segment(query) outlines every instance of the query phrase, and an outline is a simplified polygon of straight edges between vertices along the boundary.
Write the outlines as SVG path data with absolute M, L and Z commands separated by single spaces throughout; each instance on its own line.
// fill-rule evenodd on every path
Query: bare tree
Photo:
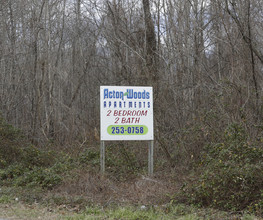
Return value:
M 181 129 L 205 112 L 214 111 L 219 112 L 230 121 L 240 121 L 245 118 L 252 123 L 261 123 L 262 113 L 262 89 L 263 84 L 262 71 L 263 60 L 262 56 L 263 46 L 262 21 L 263 7 L 258 0 L 235 1 L 183 0 L 109 0 L 105 1 L 77 0 L 73 1 L 61 0 L 22 0 L 13 1 L 9 0 L 0 3 L 0 110 L 9 122 L 23 129 L 37 143 L 44 143 L 51 140 L 59 143 L 82 142 L 87 139 L 94 140 L 94 132 L 99 126 L 99 104 L 98 87 L 105 84 L 120 85 L 149 85 L 154 86 L 156 119 L 156 134 L 161 151 L 169 161 L 174 161 L 177 153 L 175 146 L 175 131 Z

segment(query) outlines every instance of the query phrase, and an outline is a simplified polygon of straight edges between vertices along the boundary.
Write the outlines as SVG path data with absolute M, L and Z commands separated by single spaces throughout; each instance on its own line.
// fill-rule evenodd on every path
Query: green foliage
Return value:
M 12 200 L 12 198 L 10 196 L 6 195 L 1 195 L 0 198 L 0 204 L 10 203 Z
M 20 150 L 21 154 L 21 158 L 20 158 L 24 165 L 28 167 L 39 166 L 47 167 L 53 165 L 55 162 L 55 152 L 50 150 L 49 151 L 41 150 L 37 148 L 34 146 L 30 145 Z
M 5 185 L 22 186 L 40 186 L 44 188 L 52 188 L 57 185 L 62 181 L 62 177 L 59 174 L 56 169 L 56 166 L 48 167 L 49 168 L 34 166 L 26 167 L 25 165 L 20 163 L 21 164 L 15 164 L 11 165 L 5 169 L 0 170 L 0 179 Z
M 177 168 L 180 167 L 180 169 L 186 172 L 192 170 L 195 165 L 195 163 L 199 161 L 204 148 L 207 144 L 212 143 L 216 143 L 221 140 L 227 123 L 230 123 L 223 116 L 222 118 L 222 113 L 217 110 L 212 109 L 208 111 L 203 110 L 194 115 L 192 119 L 185 123 L 181 129 L 177 129 L 173 136 L 174 140 L 172 144 L 171 142 L 172 147 L 175 143 L 175 147 L 173 149 L 169 149 L 172 154 L 172 158 Z
M 50 189 L 57 185 L 62 181 L 62 177 L 58 174 L 55 171 L 52 167 L 50 168 L 45 169 L 37 167 L 36 167 L 31 170 L 29 170 L 23 173 L 24 174 L 15 179 L 14 184 L 17 186 L 33 186 L 33 187 L 37 186 L 41 186 L 41 187 Z
M 49 152 L 42 151 L 34 148 L 35 152 L 32 153 L 27 151 L 23 152 L 24 160 L 14 163 L 10 165 L 4 169 L 0 169 L 0 180 L 6 185 L 19 186 L 23 186 L 40 187 L 50 189 L 58 185 L 62 182 L 64 176 L 71 170 L 77 166 L 77 164 L 73 162 L 71 156 L 59 154 L 57 158 L 56 158 Z M 31 158 L 29 157 L 35 154 L 36 158 Z
M 83 151 L 78 155 L 78 159 L 80 163 L 81 164 L 85 164 L 89 165 L 98 166 L 100 163 L 100 152 L 97 150 L 90 148 L 88 149 L 86 149 Z
M 25 146 L 26 141 L 21 132 L 17 129 L 10 125 L 5 122 L 1 115 L 0 116 L 0 168 L 1 168 L 5 167 L 21 158 L 21 154 L 20 149 Z
M 10 125 L 5 122 L 1 116 L 0 119 L 0 168 L 6 167 L 15 163 L 23 163 L 23 165 L 27 167 L 40 166 L 51 166 L 54 161 L 54 152 L 41 150 L 29 144 L 27 140 L 23 135 L 21 131 Z
M 30 145 L 20 131 L 16 129 L 12 126 L 7 124 L 1 117 L 0 120 L 0 180 L 3 184 L 7 185 L 18 186 L 39 186 L 43 188 L 52 188 L 60 183 L 63 179 L 62 174 L 66 171 L 72 168 L 70 157 L 60 154 L 55 157 L 57 153 L 53 151 L 47 150 L 42 150 L 34 146 Z
M 137 175 L 137 174 L 140 170 L 141 172 L 143 167 L 139 166 L 138 162 L 138 158 L 137 158 L 135 153 L 126 147 L 121 144 L 120 146 L 116 145 L 110 145 L 106 147 L 106 153 L 105 164 L 107 173 L 109 173 L 115 178 L 120 179 L 124 179 L 130 177 L 130 175 Z M 100 152 L 98 148 L 89 148 L 79 153 L 78 157 L 76 158 L 76 162 L 83 166 L 89 166 L 89 169 L 92 170 L 96 169 L 98 171 L 100 167 Z M 147 164 L 145 164 L 144 168 L 147 168 Z
M 18 163 L 14 164 L 13 164 L 4 169 L 1 169 L 0 172 L 0 180 L 4 181 L 2 180 L 12 179 L 16 178 L 20 176 L 25 172 L 25 168 L 20 164 L 16 164 Z
M 247 208 L 253 211 L 258 211 L 263 209 L 263 171 L 263 150 L 262 146 L 255 145 L 249 142 L 245 129 L 240 124 L 234 124 L 225 129 L 223 142 L 210 144 L 205 148 L 199 166 L 198 171 L 200 174 L 199 178 L 183 187 L 183 196 L 186 196 L 189 202 L 205 206 L 209 206 L 221 209 L 239 211 Z M 257 210 L 254 209 L 256 205 Z
M 105 164 L 106 162 L 106 168 L 107 172 L 114 176 L 114 178 L 116 178 L 120 180 L 123 180 L 132 176 L 133 175 L 137 176 L 136 175 L 143 170 L 144 167 L 147 168 L 147 167 L 146 163 L 144 166 L 140 166 L 139 167 L 138 158 L 134 152 L 124 146 L 120 145 L 122 146 L 110 146 L 106 148 L 106 159 Z
M 69 217 L 68 219 L 98 219 L 125 219 L 129 220 L 144 219 L 174 219 L 170 214 L 171 213 L 167 214 L 161 211 L 152 209 L 144 210 L 140 210 L 140 208 L 132 207 L 115 207 L 103 209 L 95 206 L 96 207 L 87 207 L 84 213 L 82 214 L 76 215 L 73 217 Z
M 85 219 L 123 219 L 127 220 L 148 219 L 165 219 L 169 220 L 170 219 L 191 220 L 200 219 L 233 219 L 255 219 L 255 216 L 247 215 L 232 215 L 225 212 L 220 211 L 212 209 L 199 209 L 195 207 L 180 204 L 176 205 L 167 204 L 160 206 L 150 206 L 142 208 L 141 206 L 137 207 L 133 206 L 123 206 L 113 207 L 115 206 L 107 207 L 91 206 L 87 207 L 83 213 L 68 217 L 67 219 L 75 220 L 80 219 L 78 220 Z
M 1 141 L 5 140 L 8 141 L 14 141 L 20 139 L 22 136 L 20 131 L 11 125 L 10 125 L 7 123 L 5 121 L 0 114 L 0 135 Z
M 85 167 L 86 170 L 88 165 L 90 171 L 94 170 L 98 171 L 100 163 L 100 153 L 98 148 L 88 148 L 78 154 L 74 159 L 68 155 L 49 150 L 42 150 L 30 144 L 20 144 L 22 143 L 26 143 L 25 138 L 20 135 L 20 132 L 11 126 L 2 121 L 1 143 L 4 143 L 4 147 L 1 147 L 0 154 L 0 181 L 7 186 L 18 186 L 40 187 L 50 189 L 58 185 L 62 182 L 63 178 L 69 175 L 71 169 Z M 139 166 L 136 162 L 136 156 L 128 150 L 125 150 L 123 146 L 119 147 L 114 146 L 110 146 L 105 150 L 107 151 L 106 164 L 107 172 L 112 174 L 118 179 L 127 177 L 137 171 Z M 10 154 L 10 149 L 12 149 L 12 157 Z

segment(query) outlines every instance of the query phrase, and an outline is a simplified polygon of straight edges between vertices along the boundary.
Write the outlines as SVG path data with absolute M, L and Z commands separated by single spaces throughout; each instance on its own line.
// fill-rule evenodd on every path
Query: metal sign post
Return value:
M 105 142 L 103 141 L 101 141 L 100 146 L 100 161 L 101 173 L 104 174 L 105 170 Z
M 153 152 L 154 146 L 154 142 L 153 140 L 149 142 L 148 157 L 148 175 L 151 176 L 153 175 Z

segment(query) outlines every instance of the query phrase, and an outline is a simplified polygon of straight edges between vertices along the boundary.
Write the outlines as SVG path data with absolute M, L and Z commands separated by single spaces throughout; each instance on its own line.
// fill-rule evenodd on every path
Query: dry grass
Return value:
M 71 212 L 64 210 L 54 209 L 43 207 L 42 207 L 38 204 L 29 205 L 20 203 L 14 203 L 10 204 L 0 204 L 0 218 L 2 218 L 10 220 L 31 220 L 36 219 L 47 220 L 60 219 L 64 217 L 62 216 L 69 216 Z
M 135 177 L 131 179 L 122 181 L 118 181 L 106 175 L 103 177 L 98 174 L 94 174 L 87 172 L 83 171 L 79 171 L 74 177 L 67 180 L 60 186 L 51 192 L 54 195 L 64 195 L 65 197 L 76 196 L 82 196 L 87 201 L 105 206 L 112 204 L 142 204 L 147 205 L 164 204 L 169 202 L 171 198 L 170 196 L 174 194 L 178 190 L 178 186 L 168 177 L 164 178 L 158 177 L 152 177 L 152 178 L 141 175 L 140 177 Z

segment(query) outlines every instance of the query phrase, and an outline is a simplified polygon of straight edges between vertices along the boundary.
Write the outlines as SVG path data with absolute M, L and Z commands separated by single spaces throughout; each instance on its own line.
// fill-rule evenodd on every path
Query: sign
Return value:
M 100 122 L 101 140 L 154 140 L 153 129 L 153 98 L 152 87 L 141 87 L 119 86 L 100 86 Z

